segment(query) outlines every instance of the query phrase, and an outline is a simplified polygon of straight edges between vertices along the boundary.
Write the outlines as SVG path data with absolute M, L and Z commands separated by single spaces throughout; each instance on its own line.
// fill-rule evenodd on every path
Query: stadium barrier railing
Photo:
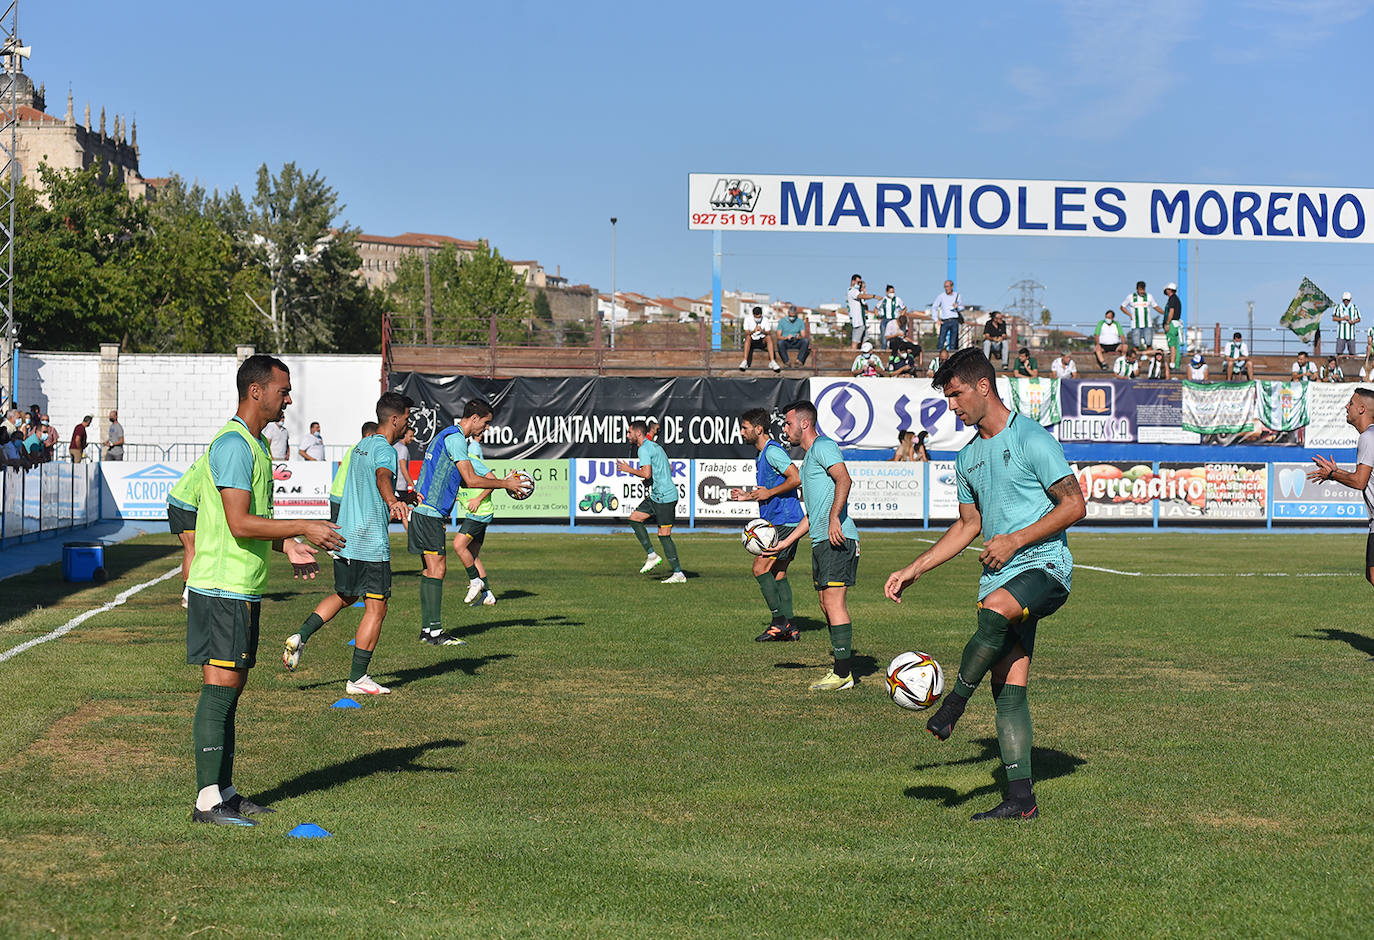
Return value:
M 52 533 L 84 527 L 100 521 L 100 480 L 98 464 L 51 461 L 26 470 L 7 468 L 0 475 L 0 549 Z

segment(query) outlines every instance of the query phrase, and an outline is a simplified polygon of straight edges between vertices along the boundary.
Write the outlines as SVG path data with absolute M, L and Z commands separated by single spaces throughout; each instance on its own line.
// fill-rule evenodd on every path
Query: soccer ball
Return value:
M 756 556 L 773 547 L 777 541 L 777 533 L 775 527 L 770 523 L 762 519 L 756 519 L 749 522 L 745 527 L 741 535 L 743 545 L 747 551 Z
M 943 692 L 943 674 L 940 665 L 925 652 L 904 652 L 895 657 L 887 668 L 886 679 L 891 699 L 900 707 L 918 711 L 926 709 L 937 701 Z
M 509 494 L 514 500 L 521 501 L 529 498 L 534 493 L 534 480 L 529 474 L 522 470 L 515 470 L 512 475 L 521 482 L 521 488 L 518 490 Z

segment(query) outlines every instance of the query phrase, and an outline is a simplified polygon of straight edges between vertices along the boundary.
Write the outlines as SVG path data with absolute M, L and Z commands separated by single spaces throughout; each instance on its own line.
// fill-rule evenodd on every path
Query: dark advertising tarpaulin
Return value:
M 757 452 L 740 437 L 738 416 L 748 408 L 761 407 L 773 413 L 775 433 L 782 430 L 781 406 L 807 395 L 807 380 L 775 378 L 640 378 L 592 377 L 489 379 L 393 372 L 388 386 L 409 396 L 417 403 L 412 418 L 417 443 L 424 448 L 439 430 L 461 417 L 464 404 L 475 397 L 491 402 L 496 415 L 482 441 L 486 457 L 512 459 L 545 459 L 629 456 L 624 434 L 630 421 L 643 418 L 659 421 L 656 439 L 672 458 L 720 459 L 749 458 Z

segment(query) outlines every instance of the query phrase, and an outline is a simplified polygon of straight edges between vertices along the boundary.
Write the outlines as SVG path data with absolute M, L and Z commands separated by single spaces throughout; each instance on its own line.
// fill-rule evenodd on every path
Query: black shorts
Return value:
M 1367 538 L 1365 560 L 1367 569 L 1374 568 L 1374 532 L 1371 532 Z
M 168 502 L 167 510 L 169 529 L 172 534 L 176 535 L 185 532 L 194 532 L 196 528 L 197 512 Z
M 429 554 L 444 555 L 446 551 L 446 520 L 441 517 L 412 512 L 407 527 L 407 546 L 409 553 L 418 555 Z
M 377 599 L 388 599 L 391 592 L 392 571 L 389 561 L 362 561 L 339 557 L 334 562 L 335 592 L 344 597 L 367 597 Z
M 842 547 L 836 547 L 827 540 L 814 541 L 812 546 L 813 578 L 814 587 L 818 591 L 839 586 L 852 587 L 856 583 L 857 569 L 859 558 L 859 542 L 853 539 L 846 538 Z
M 749 350 L 761 350 L 766 351 L 767 347 L 766 338 L 755 338 L 751 336 L 747 339 L 746 348 Z
M 1114 352 L 1120 347 L 1120 341 L 1115 343 L 1100 343 L 1101 349 L 1105 352 Z
M 660 527 L 672 527 L 675 523 L 675 513 L 676 501 L 670 502 L 657 502 L 650 499 L 644 499 L 635 511 L 647 514 Z
M 261 602 L 203 594 L 193 589 L 188 594 L 187 629 L 187 664 L 192 665 L 212 665 L 224 668 L 247 669 L 255 665 L 258 644 Z

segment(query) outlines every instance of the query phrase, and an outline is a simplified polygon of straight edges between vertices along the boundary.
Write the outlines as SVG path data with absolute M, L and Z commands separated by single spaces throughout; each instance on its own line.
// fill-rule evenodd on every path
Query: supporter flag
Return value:
M 1308 382 L 1298 381 L 1262 381 L 1258 383 L 1257 404 L 1258 416 L 1265 426 L 1276 431 L 1292 431 L 1307 425 L 1309 420 L 1307 398 Z
M 1305 341 L 1310 341 L 1312 334 L 1320 328 L 1322 316 L 1327 309 L 1332 306 L 1332 300 L 1308 278 L 1304 277 L 1293 300 L 1280 319 L 1280 323 L 1288 328 Z
M 1014 410 L 1045 426 L 1057 424 L 1061 419 L 1061 409 L 1059 397 L 1060 387 L 1060 379 L 1045 379 L 1021 377 L 1013 377 L 1010 382 Z

